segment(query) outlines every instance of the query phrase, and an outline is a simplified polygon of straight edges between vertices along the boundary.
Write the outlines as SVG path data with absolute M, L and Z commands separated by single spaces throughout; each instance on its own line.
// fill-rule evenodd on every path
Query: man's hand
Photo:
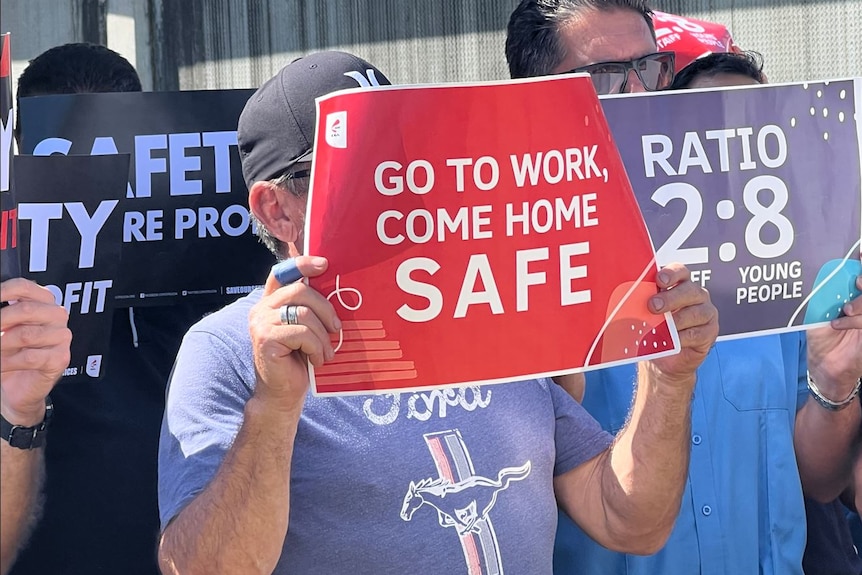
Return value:
M 317 367 L 334 355 L 329 333 L 338 331 L 341 326 L 333 308 L 323 296 L 300 280 L 282 286 L 271 271 L 266 283 L 263 298 L 249 311 L 249 326 L 256 379 L 254 395 L 244 404 L 242 423 L 220 466 L 205 488 L 186 505 L 164 530 L 159 547 L 159 563 L 162 573 L 272 573 L 282 556 L 291 513 L 291 473 L 297 430 L 308 388 L 307 360 Z M 294 261 L 303 277 L 317 277 L 329 267 L 326 258 L 298 256 Z M 171 393 L 184 397 L 195 386 L 174 378 Z M 285 318 L 291 323 L 281 323 L 283 306 L 296 306 Z M 187 371 L 198 364 L 193 360 L 178 368 L 178 372 Z
M 862 375 L 862 295 L 845 304 L 843 308 L 844 315 L 832 321 L 830 326 L 809 330 L 807 334 L 809 371 L 821 392 L 834 401 L 840 401 L 849 395 L 858 380 Z M 862 290 L 862 275 L 856 278 L 856 286 Z
M 281 286 L 274 276 L 270 273 L 261 301 L 252 308 L 249 319 L 254 359 L 258 379 L 255 396 L 271 407 L 297 414 L 301 410 L 308 388 L 307 359 L 316 367 L 335 355 L 328 333 L 335 333 L 341 328 L 341 324 L 332 306 L 322 295 L 302 282 Z M 315 277 L 325 272 L 328 266 L 327 259 L 320 257 L 298 256 L 295 263 L 305 277 Z M 296 306 L 297 325 L 284 325 L 281 321 L 281 310 L 283 306 Z
M 53 294 L 48 290 L 31 281 L 21 278 L 15 278 L 0 283 L 0 301 L 13 303 L 0 309 L 0 409 L 4 418 L 14 425 L 31 426 L 43 421 L 45 411 L 45 399 L 70 362 L 71 331 L 67 327 L 68 313 L 65 308 L 56 304 Z
M 843 409 L 835 411 L 825 409 L 810 397 L 805 405 L 797 412 L 794 439 L 797 461 L 804 491 L 808 497 L 824 502 L 834 500 L 853 479 L 853 458 L 858 449 L 860 418 L 861 413 L 858 401 L 853 401 Z M 832 321 L 830 326 L 812 329 L 807 332 L 808 352 L 808 368 L 811 378 L 822 395 L 835 402 L 841 402 L 850 396 L 862 373 L 862 295 L 843 305 L 844 315 Z M 862 290 L 862 277 L 856 277 L 856 285 Z
M 709 352 L 718 334 L 717 312 L 706 290 L 691 281 L 689 271 L 679 263 L 660 269 L 658 280 L 661 291 L 650 299 L 649 306 L 653 313 L 671 312 L 677 325 L 682 348 L 680 354 L 640 363 L 637 390 L 627 423 L 618 434 L 612 448 L 554 479 L 555 494 L 560 505 L 585 532 L 608 549 L 627 553 L 650 554 L 657 552 L 666 541 L 679 514 L 680 501 L 685 488 L 691 444 L 691 391 L 696 380 L 695 373 Z
M 657 279 L 658 284 L 662 291 L 650 299 L 649 304 L 650 311 L 657 314 L 671 311 L 678 330 L 681 347 L 680 354 L 653 360 L 646 362 L 661 375 L 661 381 L 669 384 L 693 386 L 695 379 L 695 372 L 704 360 L 715 342 L 719 330 L 718 313 L 706 289 L 690 281 L 690 272 L 684 265 L 674 263 L 660 270 Z

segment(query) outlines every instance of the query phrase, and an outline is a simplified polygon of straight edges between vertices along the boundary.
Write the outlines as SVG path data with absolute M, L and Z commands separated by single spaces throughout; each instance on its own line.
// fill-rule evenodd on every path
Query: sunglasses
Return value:
M 565 73 L 585 72 L 589 73 L 596 91 L 600 95 L 624 93 L 628 82 L 630 70 L 634 70 L 641 83 L 647 91 L 657 91 L 668 87 L 674 79 L 675 54 L 671 52 L 658 52 L 628 61 L 602 62 L 576 68 Z
M 307 186 L 300 186 L 298 189 L 296 184 L 290 187 L 286 186 L 287 182 L 292 179 L 295 182 L 309 178 L 311 175 L 311 168 L 299 170 L 289 171 L 283 174 L 274 182 L 276 186 L 286 190 L 298 197 L 302 197 L 307 191 Z
M 303 170 L 299 170 L 291 172 L 285 174 L 284 179 L 288 180 L 291 179 L 300 179 L 309 178 L 311 174 L 311 169 L 305 169 Z

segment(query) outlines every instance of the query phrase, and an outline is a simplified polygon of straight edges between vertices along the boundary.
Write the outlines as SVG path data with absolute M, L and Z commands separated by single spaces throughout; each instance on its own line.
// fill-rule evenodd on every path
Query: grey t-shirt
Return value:
M 552 480 L 608 448 L 612 439 L 575 401 L 548 379 L 411 393 L 327 398 L 308 396 L 300 422 L 293 455 L 289 528 L 276 574 L 532 573 L 551 573 L 556 511 Z M 253 392 L 255 380 L 247 318 L 250 309 L 262 296 L 258 291 L 203 319 L 185 336 L 171 380 L 159 451 L 159 505 L 163 528 L 202 490 L 215 475 L 243 420 L 243 408 Z

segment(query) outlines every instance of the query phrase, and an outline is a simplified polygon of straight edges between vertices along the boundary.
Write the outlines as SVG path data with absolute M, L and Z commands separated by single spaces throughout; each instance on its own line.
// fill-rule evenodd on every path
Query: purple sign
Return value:
M 659 263 L 682 262 L 692 270 L 694 279 L 708 288 L 720 313 L 721 337 L 727 339 L 755 332 L 800 330 L 836 318 L 845 302 L 860 294 L 853 283 L 862 270 L 860 251 L 862 232 L 862 177 L 860 173 L 860 129 L 857 118 L 862 91 L 862 79 L 826 82 L 678 92 L 604 98 L 602 104 L 657 251 Z

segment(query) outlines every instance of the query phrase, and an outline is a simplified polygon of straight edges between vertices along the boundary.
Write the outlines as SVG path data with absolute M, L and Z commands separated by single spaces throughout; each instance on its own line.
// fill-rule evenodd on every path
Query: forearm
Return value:
M 633 554 L 649 554 L 657 552 L 666 542 L 675 524 L 686 482 L 690 452 L 691 403 L 697 370 L 712 348 L 718 333 L 717 311 L 703 288 L 691 282 L 688 270 L 680 264 L 672 264 L 661 269 L 657 276 L 658 293 L 649 299 L 648 308 L 653 314 L 672 312 L 679 334 L 680 350 L 678 354 L 653 359 L 638 365 L 638 385 L 629 420 L 610 449 L 555 479 L 555 488 L 559 503 L 581 528 L 601 544 L 613 550 Z
M 40 502 L 44 477 L 44 449 L 23 450 L 9 446 L 7 442 L 0 440 L 0 494 L 0 574 L 6 574 L 10 569 L 18 552 L 26 541 L 39 516 L 41 509 Z
M 690 410 L 692 385 L 672 386 L 659 382 L 659 377 L 649 363 L 641 363 L 638 372 L 638 387 L 629 422 L 619 435 L 610 453 L 602 479 L 602 495 L 611 531 L 618 533 L 630 543 L 634 541 L 648 553 L 658 550 L 666 541 L 678 515 L 681 497 L 685 487 L 690 451 Z
M 797 413 L 795 425 L 794 441 L 800 476 L 806 496 L 824 502 L 832 501 L 848 486 L 852 479 L 853 455 L 857 449 L 862 412 L 859 401 L 854 401 L 839 411 L 830 411 L 819 404 L 813 397 L 809 397 L 805 404 Z M 814 379 L 823 395 L 837 402 L 848 396 L 855 384 L 851 381 L 832 381 L 823 376 Z
M 657 375 L 648 364 L 641 364 L 639 371 L 638 388 L 629 421 L 610 449 L 555 479 L 554 486 L 559 504 L 580 527 L 597 542 L 613 551 L 643 555 L 655 553 L 665 544 L 677 517 L 687 475 L 689 452 L 691 384 L 677 387 L 659 384 Z
M 291 458 L 299 414 L 273 411 L 260 399 L 253 397 L 246 406 L 243 425 L 212 482 L 167 527 L 160 542 L 159 559 L 162 571 L 167 574 L 254 573 L 271 573 L 279 559 L 288 527 Z

